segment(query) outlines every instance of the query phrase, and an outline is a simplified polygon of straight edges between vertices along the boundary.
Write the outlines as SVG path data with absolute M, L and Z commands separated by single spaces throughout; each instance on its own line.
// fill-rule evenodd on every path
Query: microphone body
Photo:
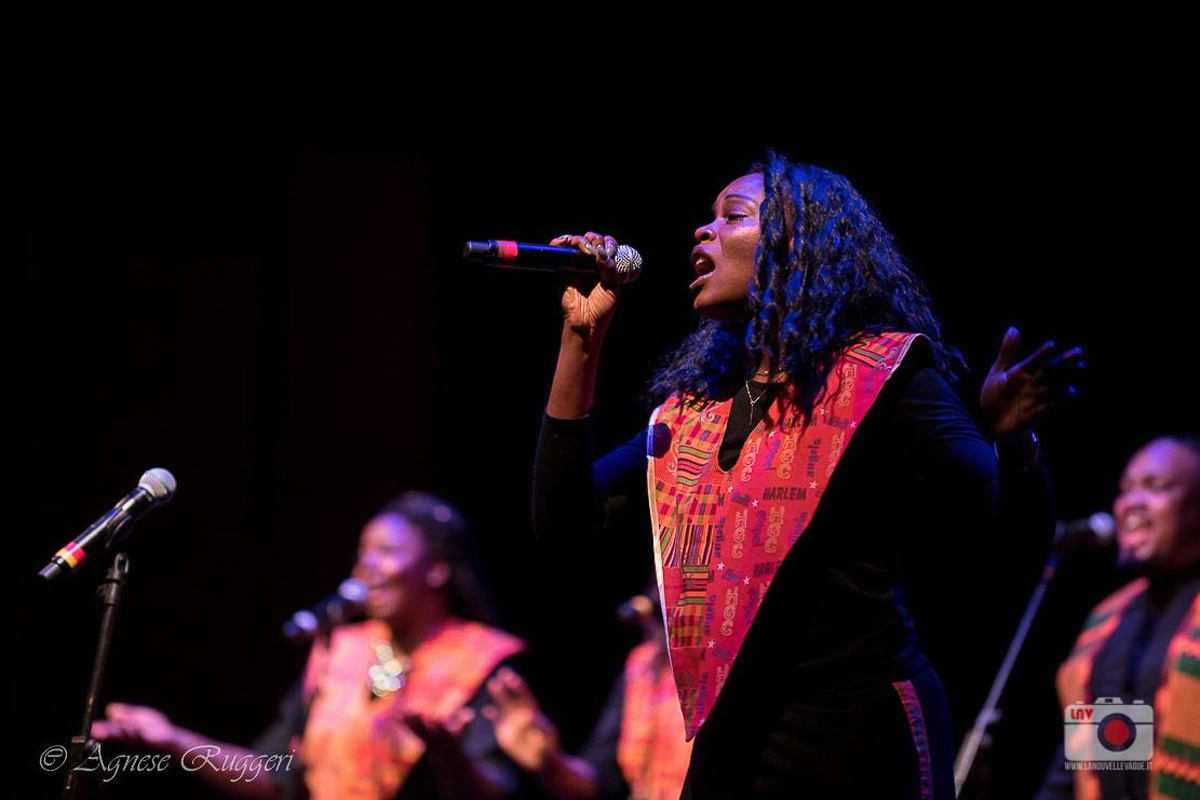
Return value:
M 305 643 L 313 641 L 317 636 L 335 626 L 351 620 L 363 612 L 368 589 L 365 583 L 355 578 L 349 578 L 341 583 L 336 593 L 326 598 L 309 609 L 296 612 L 282 627 L 283 635 L 292 643 Z
M 48 581 L 53 581 L 75 570 L 86 560 L 88 552 L 113 545 L 126 532 L 131 524 L 152 508 L 171 499 L 177 486 L 174 477 L 167 469 L 157 468 L 144 472 L 137 489 L 123 497 L 114 508 L 97 520 L 71 542 L 61 548 L 38 574 Z
M 1052 545 L 1052 553 L 1061 554 L 1085 547 L 1098 547 L 1107 545 L 1115 539 L 1116 524 L 1112 515 L 1106 512 L 1097 512 L 1087 517 L 1067 522 L 1058 522 Z
M 499 267 L 544 272 L 594 275 L 598 272 L 594 257 L 575 248 L 525 243 L 503 240 L 490 240 L 485 242 L 469 241 L 464 244 L 463 258 Z M 622 245 L 617 248 L 613 261 L 622 284 L 634 281 L 642 269 L 642 257 L 636 250 L 626 245 Z

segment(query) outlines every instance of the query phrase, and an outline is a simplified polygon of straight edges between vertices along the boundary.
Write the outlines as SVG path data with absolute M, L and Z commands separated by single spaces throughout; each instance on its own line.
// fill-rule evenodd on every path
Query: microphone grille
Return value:
M 642 257 L 637 250 L 627 245 L 619 245 L 614 256 L 615 268 L 620 277 L 620 284 L 629 283 L 637 279 L 642 267 Z
M 298 612 L 283 626 L 286 638 L 298 641 L 308 640 L 314 637 L 319 628 L 319 620 L 310 610 L 303 610 Z
M 138 484 L 139 488 L 145 489 L 157 503 L 169 501 L 175 492 L 176 488 L 176 480 L 172 473 L 164 468 L 154 468 L 145 472 L 141 477 Z
M 368 592 L 368 587 L 363 581 L 355 578 L 346 578 L 339 586 L 337 594 L 344 599 L 350 602 L 359 604 L 365 603 Z
M 1099 543 L 1105 543 L 1111 541 L 1115 535 L 1116 527 L 1115 520 L 1112 515 L 1106 512 L 1096 512 L 1089 517 L 1089 525 Z

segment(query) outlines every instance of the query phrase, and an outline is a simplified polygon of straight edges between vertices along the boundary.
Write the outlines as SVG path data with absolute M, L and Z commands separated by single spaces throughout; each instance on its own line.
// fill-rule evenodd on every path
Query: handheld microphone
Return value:
M 319 602 L 310 609 L 298 611 L 282 626 L 283 635 L 292 643 L 304 643 L 313 641 L 318 635 L 361 614 L 364 609 L 368 588 L 363 581 L 353 578 L 348 578 L 341 583 L 336 593 Z
M 1056 526 L 1055 535 L 1052 544 L 1052 551 L 1059 554 L 1071 551 L 1081 547 L 1104 546 L 1112 542 L 1115 536 L 1116 524 L 1112 515 L 1106 512 L 1097 512 L 1087 517 L 1067 522 L 1059 522 Z
M 176 490 L 176 479 L 167 469 L 155 468 L 144 473 L 140 478 L 137 489 L 127 495 L 109 512 L 100 518 L 72 541 L 58 551 L 47 566 L 40 570 L 39 575 L 48 581 L 53 581 L 73 571 L 83 563 L 89 551 L 109 547 L 121 538 L 135 521 L 152 508 L 169 501 Z M 98 542 L 104 538 L 103 546 Z
M 580 251 L 575 248 L 515 242 L 504 240 L 492 240 L 485 242 L 469 241 L 464 244 L 463 259 L 482 262 L 491 266 L 531 271 L 593 275 L 597 274 L 597 266 L 592 255 Z M 635 249 L 626 245 L 619 245 L 613 259 L 620 283 L 625 284 L 637 279 L 642 267 L 642 257 Z

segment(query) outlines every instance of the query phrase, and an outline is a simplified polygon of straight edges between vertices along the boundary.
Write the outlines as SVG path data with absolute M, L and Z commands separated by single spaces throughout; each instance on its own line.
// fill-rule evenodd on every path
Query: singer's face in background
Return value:
M 707 273 L 697 277 L 690 287 L 694 295 L 693 307 L 702 316 L 712 318 L 727 318 L 745 315 L 749 289 L 755 270 L 755 255 L 760 239 L 759 209 L 765 197 L 763 176 L 757 172 L 737 178 L 719 194 L 713 208 L 714 219 L 694 232 L 697 245 L 693 252 L 693 269 Z
M 366 608 L 368 616 L 403 627 L 421 608 L 435 601 L 439 591 L 434 585 L 439 565 L 429 557 L 421 530 L 399 514 L 383 514 L 372 519 L 363 530 L 356 564 L 352 572 L 353 577 L 363 581 L 368 587 Z
M 1188 447 L 1173 440 L 1164 438 L 1153 441 L 1137 452 L 1126 466 L 1114 506 L 1114 515 L 1118 524 L 1118 544 L 1122 563 L 1141 566 L 1149 574 L 1174 575 L 1200 562 L 1200 455 Z

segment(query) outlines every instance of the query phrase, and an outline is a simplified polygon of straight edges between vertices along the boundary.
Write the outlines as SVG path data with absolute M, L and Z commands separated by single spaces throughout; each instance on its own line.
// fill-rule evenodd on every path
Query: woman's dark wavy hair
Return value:
M 493 608 L 479 566 L 468 523 L 462 514 L 451 504 L 437 495 L 418 491 L 408 491 L 391 500 L 378 512 L 378 516 L 394 514 L 401 516 L 420 531 L 427 552 L 433 560 L 446 562 L 450 569 L 450 577 L 443 590 L 450 613 L 461 618 L 490 623 L 495 623 Z
M 761 240 L 756 253 L 755 277 L 749 293 L 748 317 L 731 320 L 705 320 L 675 351 L 651 383 L 650 395 L 658 402 L 677 392 L 694 401 L 729 397 L 758 369 L 760 357 L 773 376 L 784 373 L 795 387 L 798 404 L 807 420 L 819 402 L 836 356 L 864 334 L 894 331 L 920 332 L 930 339 L 934 366 L 955 384 L 967 367 L 958 351 L 944 343 L 923 284 L 906 266 L 889 233 L 866 202 L 844 176 L 768 152 L 767 160 L 749 169 L 764 175 L 765 198 L 760 210 Z

